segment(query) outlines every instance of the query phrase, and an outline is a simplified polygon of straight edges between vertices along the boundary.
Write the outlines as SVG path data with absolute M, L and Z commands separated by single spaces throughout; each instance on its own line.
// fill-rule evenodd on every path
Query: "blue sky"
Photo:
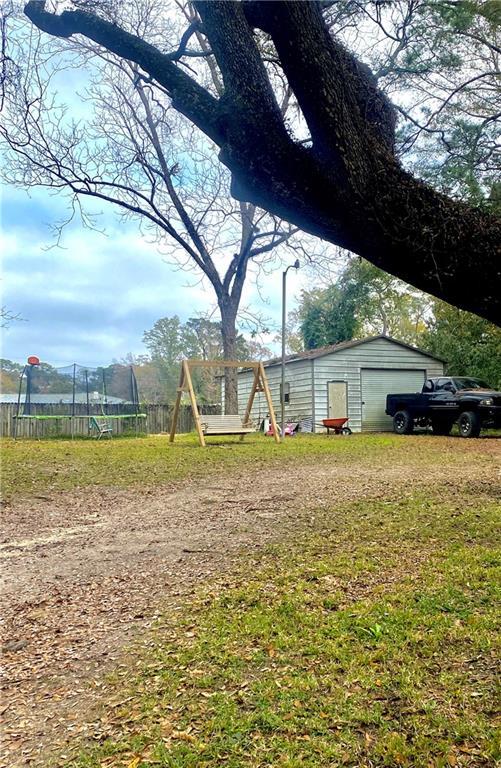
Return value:
M 76 362 L 86 365 L 105 364 L 131 353 L 143 354 L 142 335 L 158 318 L 178 314 L 182 320 L 213 308 L 214 302 L 210 286 L 201 284 L 194 274 L 181 272 L 165 262 L 155 246 L 142 237 L 136 224 L 120 222 L 112 206 L 105 207 L 98 224 L 107 234 L 85 229 L 77 219 L 65 229 L 60 247 L 54 247 L 55 238 L 51 225 L 67 216 L 66 202 L 61 195 L 55 196 L 42 189 L 32 190 L 29 195 L 23 190 L 4 187 L 2 197 L 0 243 L 3 262 L 2 277 L 2 304 L 25 319 L 14 322 L 3 332 L 2 357 L 21 362 L 34 353 L 45 361 L 57 366 Z M 243 302 L 271 319 L 272 325 L 279 326 L 281 307 L 281 275 L 279 270 L 265 281 L 261 294 L 249 283 Z M 288 303 L 290 309 L 304 279 L 290 269 L 288 276 Z

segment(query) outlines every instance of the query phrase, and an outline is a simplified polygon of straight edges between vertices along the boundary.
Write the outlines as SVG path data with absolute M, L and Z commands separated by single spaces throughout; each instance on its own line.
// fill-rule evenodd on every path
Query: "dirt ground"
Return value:
M 265 471 L 243 470 L 230 476 L 211 476 L 206 483 L 189 483 L 139 490 L 85 489 L 15 501 L 4 509 L 0 558 L 3 576 L 2 600 L 4 681 L 1 707 L 4 761 L 0 765 L 11 768 L 47 764 L 42 756 L 47 750 L 56 751 L 74 735 L 93 735 L 90 713 L 107 686 L 104 673 L 124 661 L 127 645 L 154 622 L 163 605 L 179 602 L 202 581 L 222 574 L 238 559 L 314 523 L 312 510 L 337 507 L 333 487 L 343 488 L 342 500 L 395 496 L 421 485 L 440 484 L 450 487 L 492 484 L 494 474 L 499 472 L 500 441 L 484 442 L 482 461 L 463 462 L 460 472 L 453 461 L 416 470 L 400 455 L 390 467 L 367 461 L 355 465 L 326 459 L 309 464 Z

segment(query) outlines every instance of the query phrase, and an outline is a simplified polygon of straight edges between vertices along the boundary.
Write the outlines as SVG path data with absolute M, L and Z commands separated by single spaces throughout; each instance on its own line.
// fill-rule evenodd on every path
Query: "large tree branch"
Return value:
M 345 215 L 344 237 L 354 245 L 347 246 L 384 269 L 427 291 L 499 322 L 501 283 L 499 252 L 501 229 L 499 219 L 450 200 L 411 177 L 390 154 L 387 130 L 392 128 L 393 118 L 388 119 L 387 102 L 375 100 L 373 116 L 362 107 L 369 105 L 373 86 L 366 74 L 350 61 L 350 56 L 328 35 L 317 4 L 309 2 L 298 3 L 283 1 L 250 3 L 259 13 L 260 25 L 270 33 L 279 54 L 281 63 L 307 121 L 314 142 L 313 155 L 317 161 L 325 159 L 323 177 L 324 202 L 314 209 L 329 225 L 328 199 L 335 200 L 336 213 L 341 207 Z M 326 228 L 321 227 L 311 232 L 336 241 Z M 304 182 L 314 184 L 314 161 Z M 321 84 L 320 92 L 312 88 L 313 83 Z
M 245 15 L 243 4 L 237 0 L 228 0 L 224 3 L 207 0 L 197 0 L 194 4 L 203 21 L 205 31 L 222 73 L 226 99 L 233 105 L 238 104 L 240 114 L 251 113 L 265 119 L 266 123 L 262 128 L 262 132 L 274 130 L 284 133 L 282 117 L 257 45 Z M 244 80 L 241 75 L 243 70 L 248 72 L 248 77 Z
M 115 53 L 136 62 L 173 95 L 173 105 L 220 145 L 221 159 L 233 173 L 233 193 L 238 199 L 250 201 L 312 234 L 346 248 L 417 287 L 496 322 L 501 321 L 501 224 L 499 219 L 445 197 L 404 171 L 393 155 L 394 112 L 366 69 L 328 33 L 317 2 L 281 0 L 234 2 L 200 0 L 194 4 L 203 18 L 204 30 L 223 77 L 225 91 L 219 102 L 148 44 L 91 15 L 74 12 L 55 17 L 45 13 L 42 3 L 29 3 L 31 19 L 54 35 L 84 34 Z M 253 24 L 270 34 L 289 84 L 306 119 L 313 142 L 312 148 L 293 142 L 282 119 L 252 33 Z

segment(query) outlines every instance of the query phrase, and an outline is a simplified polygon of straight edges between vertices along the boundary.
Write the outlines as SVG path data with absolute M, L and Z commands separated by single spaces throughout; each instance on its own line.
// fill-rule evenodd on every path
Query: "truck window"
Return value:
M 460 378 L 454 378 L 454 383 L 457 389 L 461 390 L 484 389 L 493 389 L 487 383 L 479 379 L 475 378 L 470 378 L 462 377 Z
M 439 379 L 436 385 L 435 390 L 436 391 L 447 391 L 454 392 L 455 388 L 450 379 Z

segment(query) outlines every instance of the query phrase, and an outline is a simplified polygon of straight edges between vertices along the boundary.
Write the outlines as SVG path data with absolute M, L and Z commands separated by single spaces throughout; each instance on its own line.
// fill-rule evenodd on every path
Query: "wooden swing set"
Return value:
M 173 415 L 169 441 L 173 443 L 176 433 L 178 416 L 182 398 L 184 391 L 189 394 L 194 420 L 201 447 L 206 445 L 205 436 L 216 435 L 239 435 L 242 441 L 245 434 L 256 431 L 250 421 L 250 415 L 256 392 L 264 392 L 269 412 L 275 443 L 280 443 L 280 435 L 276 420 L 270 391 L 263 364 L 255 361 L 199 360 L 183 360 L 181 367 L 180 380 Z M 236 415 L 200 415 L 198 408 L 191 373 L 194 368 L 231 368 L 249 368 L 254 370 L 254 378 L 244 416 Z

